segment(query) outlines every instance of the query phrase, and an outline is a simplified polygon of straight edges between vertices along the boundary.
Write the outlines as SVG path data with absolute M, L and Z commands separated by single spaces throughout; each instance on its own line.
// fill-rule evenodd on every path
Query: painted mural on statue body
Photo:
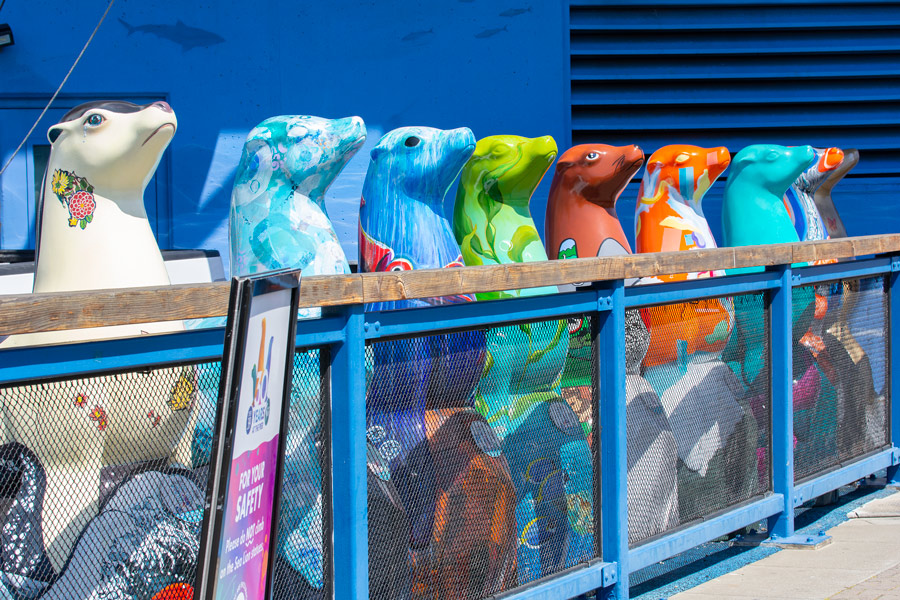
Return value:
M 560 383 L 569 344 L 568 322 L 558 320 L 494 328 L 487 333 L 488 355 L 484 373 L 476 391 L 475 406 L 491 423 L 510 461 L 517 502 L 519 583 L 527 582 L 583 560 L 593 552 L 593 541 L 588 533 L 593 522 L 592 496 L 580 485 L 590 474 L 590 448 L 585 435 L 591 425 L 589 415 L 585 423 L 561 397 Z M 502 264 L 548 260 L 529 210 L 530 197 L 557 155 L 557 146 L 551 137 L 532 138 L 505 135 L 483 138 L 461 174 L 454 210 L 454 231 L 467 265 Z M 557 292 L 555 287 L 478 294 L 479 301 Z M 564 431 L 566 438 L 540 437 L 550 431 Z M 543 481 L 546 494 L 536 493 Z M 524 468 L 530 464 L 535 466 L 531 472 Z
M 829 237 L 824 221 L 815 202 L 815 194 L 817 190 L 828 178 L 828 174 L 840 165 L 843 160 L 843 152 L 837 147 L 828 149 L 814 148 L 815 157 L 812 162 L 797 178 L 786 191 L 784 197 L 785 206 L 801 241 L 823 240 Z
M 100 101 L 77 106 L 47 131 L 51 146 L 40 214 L 35 292 L 56 292 L 169 284 L 166 269 L 144 211 L 142 194 L 176 129 L 176 116 L 165 101 L 142 106 L 120 101 Z M 4 407 L 3 432 L 5 441 L 21 443 L 34 453 L 46 472 L 46 490 L 41 511 L 42 541 L 51 565 L 58 573 L 87 523 L 97 515 L 102 468 L 111 465 L 124 465 L 152 459 L 190 464 L 190 436 L 183 435 L 193 417 L 198 374 L 193 367 L 180 367 L 2 389 L 0 399 Z M 181 330 L 180 322 L 69 331 L 11 337 L 5 345 L 41 344 Z
M 621 193 L 643 162 L 643 152 L 636 146 L 615 147 L 602 144 L 584 144 L 568 149 L 557 162 L 548 200 L 545 223 L 545 242 L 548 256 L 552 259 L 563 259 L 630 254 L 632 250 L 617 216 L 615 205 Z M 568 320 L 569 347 L 562 379 L 562 394 L 588 427 L 592 424 L 592 344 L 589 318 L 573 317 Z M 626 280 L 626 285 L 632 285 L 636 280 Z
M 512 486 L 506 461 L 499 453 L 500 444 L 484 417 L 472 410 L 472 394 L 484 366 L 484 333 L 475 331 L 375 343 L 367 357 L 367 437 L 384 459 L 408 517 L 414 594 L 418 597 L 461 597 L 467 583 L 456 574 L 460 564 L 455 559 L 470 554 L 487 560 L 482 577 L 474 583 L 486 596 L 504 589 L 515 575 L 515 539 Z M 461 252 L 442 209 L 444 196 L 476 146 L 470 129 L 442 130 L 425 127 L 405 127 L 387 133 L 372 151 L 360 208 L 360 265 L 363 272 L 462 267 Z M 367 310 L 387 310 L 474 301 L 469 295 L 371 304 Z M 491 497 L 489 514 L 476 506 L 486 497 Z
M 231 267 L 233 275 L 245 275 L 287 268 L 300 268 L 305 276 L 350 273 L 349 264 L 335 232 L 324 201 L 325 192 L 366 140 L 366 129 L 361 117 L 330 119 L 305 115 L 286 115 L 266 119 L 249 132 L 235 177 L 230 216 Z M 308 585 L 318 589 L 323 585 L 321 536 L 307 536 L 311 524 L 319 522 L 313 515 L 321 499 L 321 467 L 318 448 L 320 442 L 319 355 L 314 352 L 299 352 L 294 358 L 295 381 L 291 397 L 286 447 L 282 519 L 278 551 L 283 560 L 306 579 Z M 300 309 L 300 318 L 317 318 L 321 308 Z
M 756 460 L 753 452 L 743 452 L 757 445 L 757 427 L 737 378 L 720 358 L 734 329 L 734 306 L 731 298 L 715 298 L 646 308 L 651 336 L 648 350 L 643 360 L 643 378 L 658 396 L 674 436 L 678 459 L 678 517 L 688 521 L 708 508 L 704 503 L 734 502 L 749 498 L 756 489 Z M 702 201 L 706 193 L 729 165 L 731 158 L 726 147 L 706 148 L 687 145 L 671 145 L 659 149 L 650 156 L 639 194 L 636 210 L 636 245 L 638 252 L 686 251 L 717 247 L 703 212 Z M 640 282 L 680 281 L 725 274 L 719 270 L 699 273 L 665 275 L 645 279 Z M 735 478 L 733 469 L 740 469 L 741 476 Z
M 817 208 L 830 238 L 847 237 L 847 231 L 832 198 L 832 190 L 859 162 L 859 152 L 855 149 L 848 149 L 843 151 L 843 159 L 837 167 L 828 172 L 826 179 L 816 190 L 814 198 Z

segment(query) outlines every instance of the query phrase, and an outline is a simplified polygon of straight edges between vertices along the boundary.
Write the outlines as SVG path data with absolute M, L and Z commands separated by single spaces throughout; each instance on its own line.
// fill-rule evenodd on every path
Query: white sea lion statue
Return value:
M 165 101 L 142 106 L 120 101 L 99 101 L 75 107 L 47 131 L 52 147 L 44 182 L 36 246 L 38 250 L 34 289 L 36 293 L 168 285 L 169 278 L 143 206 L 143 193 L 178 125 L 173 111 Z M 151 461 L 187 463 L 180 441 L 191 418 L 197 384 L 195 367 L 172 367 L 0 388 L 0 442 L 18 442 L 32 451 L 46 471 L 46 492 L 40 513 L 43 543 L 53 568 L 59 573 L 84 527 L 98 512 L 101 467 Z M 181 322 L 95 328 L 11 336 L 1 347 L 60 343 L 182 330 Z

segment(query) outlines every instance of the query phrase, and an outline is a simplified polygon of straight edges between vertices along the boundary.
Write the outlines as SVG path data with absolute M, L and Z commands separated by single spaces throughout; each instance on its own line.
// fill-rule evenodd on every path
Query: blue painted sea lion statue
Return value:
M 427 127 L 405 127 L 386 133 L 374 148 L 364 184 L 360 208 L 359 232 L 360 272 L 393 271 L 462 266 L 460 249 L 452 235 L 449 222 L 443 213 L 443 197 L 474 148 L 474 135 L 466 128 L 446 131 Z M 471 406 L 470 396 L 483 362 L 483 333 L 473 332 L 384 342 L 373 345 L 374 368 L 367 390 L 367 402 L 369 437 L 394 470 L 409 451 L 424 439 L 424 410 L 444 405 Z M 462 296 L 408 300 L 367 305 L 367 310 L 388 310 L 473 301 L 471 296 Z M 442 387 L 452 369 L 462 385 Z
M 470 547 L 476 538 L 457 539 L 450 534 L 473 517 L 466 507 L 484 494 L 500 498 L 512 486 L 505 460 L 499 453 L 499 441 L 487 443 L 482 431 L 493 433 L 481 415 L 471 410 L 474 389 L 484 366 L 484 332 L 472 331 L 374 343 L 370 348 L 366 407 L 368 439 L 389 466 L 390 474 L 409 519 L 409 543 L 418 594 L 425 597 L 457 597 L 462 581 L 428 575 L 442 572 L 451 565 L 461 569 L 466 556 L 480 557 L 480 548 Z M 461 253 L 443 211 L 443 197 L 474 149 L 474 137 L 469 129 L 442 130 L 425 127 L 405 127 L 387 133 L 373 149 L 361 200 L 359 231 L 361 272 L 402 271 L 425 268 L 452 268 L 462 266 Z M 500 582 L 515 573 L 515 564 L 506 564 L 516 554 L 503 548 L 514 547 L 514 526 L 508 535 L 493 540 L 487 565 L 471 566 L 485 569 L 483 578 L 471 583 L 489 594 L 501 590 Z M 370 304 L 366 310 L 395 310 L 474 301 L 470 295 Z M 478 449 L 479 461 L 493 473 L 488 479 L 480 479 L 482 471 L 468 468 L 452 459 Z M 500 521 L 514 522 L 512 500 L 508 500 L 508 515 L 498 508 Z M 463 417 L 468 424 L 451 435 Z M 448 494 L 454 497 L 452 505 L 445 504 Z

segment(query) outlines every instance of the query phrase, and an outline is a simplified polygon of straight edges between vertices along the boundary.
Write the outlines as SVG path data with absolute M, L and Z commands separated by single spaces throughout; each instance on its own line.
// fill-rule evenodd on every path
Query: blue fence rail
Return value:
M 323 556 L 332 557 L 320 575 L 330 582 L 334 598 L 369 598 L 371 576 L 367 492 L 367 386 L 372 387 L 372 351 L 380 343 L 455 332 L 500 330 L 504 326 L 576 318 L 590 322 L 589 422 L 584 426 L 593 445 L 593 518 L 585 552 L 572 564 L 528 581 L 521 575 L 492 591 L 491 598 L 542 599 L 571 598 L 596 593 L 598 598 L 628 599 L 630 573 L 765 519 L 771 539 L 784 543 L 807 543 L 795 537 L 793 510 L 804 502 L 885 468 L 893 482 L 900 464 L 898 409 L 894 403 L 895 323 L 900 307 L 894 290 L 900 265 L 900 255 L 884 255 L 820 266 L 772 265 L 753 273 L 659 285 L 626 287 L 623 278 L 586 284 L 571 292 L 490 302 L 459 304 L 380 312 L 365 312 L 361 303 L 332 306 L 318 319 L 300 321 L 296 337 L 297 349 L 328 348 L 318 355 L 324 360 L 331 417 L 322 421 L 330 449 L 330 494 L 325 494 L 325 527 Z M 659 530 L 643 536 L 629 535 L 629 438 L 626 342 L 630 311 L 724 298 L 758 299 L 758 331 L 764 382 L 756 406 L 755 434 L 747 434 L 753 466 L 750 487 L 720 506 L 684 514 Z M 868 312 L 876 324 L 882 306 L 884 350 L 867 354 L 876 382 L 874 396 L 880 408 L 862 407 L 857 414 L 843 407 L 857 391 L 852 385 L 833 385 L 836 401 L 820 409 L 817 423 L 830 419 L 828 432 L 798 440 L 794 423 L 806 426 L 809 415 L 797 409 L 797 313 L 801 304 L 824 315 L 817 303 L 828 290 L 842 296 L 833 306 L 849 306 L 851 295 L 873 290 L 882 296 Z M 223 330 L 211 329 L 141 338 L 0 351 L 0 391 L 47 382 L 189 364 L 213 363 L 221 359 Z M 870 444 L 841 450 L 837 430 L 852 418 L 881 426 Z M 795 476 L 795 459 L 808 442 L 828 446 L 831 458 L 802 478 Z M 834 316 L 827 332 L 810 330 L 810 353 L 823 336 L 841 337 L 841 320 Z M 821 398 L 827 377 L 821 377 L 817 389 Z M 480 597 L 474 592 L 459 597 Z

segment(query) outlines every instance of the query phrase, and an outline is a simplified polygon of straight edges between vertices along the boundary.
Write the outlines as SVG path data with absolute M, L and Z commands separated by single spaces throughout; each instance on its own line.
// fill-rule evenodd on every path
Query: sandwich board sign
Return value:
M 205 517 L 201 534 L 196 600 L 263 600 L 271 598 L 271 592 L 284 452 L 287 430 L 300 278 L 300 270 L 285 270 L 232 279 L 217 410 L 216 432 L 213 441 Z

